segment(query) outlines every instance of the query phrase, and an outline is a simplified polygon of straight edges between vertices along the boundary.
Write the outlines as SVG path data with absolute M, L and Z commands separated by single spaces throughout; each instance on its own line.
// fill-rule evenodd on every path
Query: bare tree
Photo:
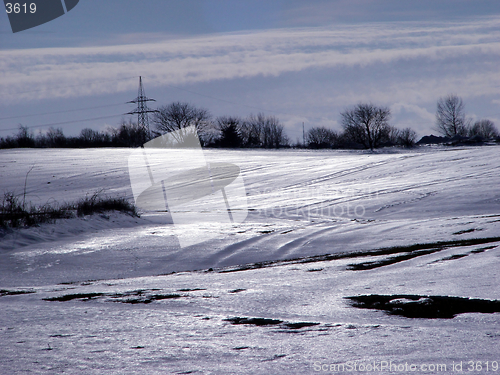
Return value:
M 409 148 L 414 147 L 416 142 L 417 137 L 417 133 L 413 130 L 410 128 L 406 128 L 398 131 L 397 139 L 396 143 L 401 146 Z
M 248 119 L 242 121 L 239 127 L 239 131 L 242 142 L 243 147 L 256 147 L 260 146 L 260 136 L 258 137 L 254 136 L 253 132 L 253 128 L 252 125 Z
M 325 127 L 314 127 L 309 129 L 306 136 L 306 141 L 308 146 L 312 148 L 332 148 L 336 146 L 338 139 L 338 134 L 334 131 Z
M 264 129 L 266 134 L 268 134 L 267 139 L 267 143 L 265 147 L 278 148 L 289 145 L 289 140 L 284 131 L 284 126 L 280 122 L 278 118 L 274 116 L 268 116 Z
M 341 113 L 341 122 L 345 132 L 346 137 L 351 141 L 363 145 L 363 147 L 372 149 L 379 147 L 383 142 L 387 140 L 390 132 L 390 127 L 388 122 L 391 116 L 390 109 L 386 107 L 378 107 L 372 104 L 366 104 L 360 103 L 352 108 L 348 109 Z
M 264 114 L 260 113 L 256 115 L 251 114 L 244 122 L 241 127 L 241 132 L 243 140 L 245 145 L 249 147 L 262 147 L 264 135 L 263 135 L 266 118 Z
M 475 122 L 473 126 L 469 130 L 469 136 L 479 136 L 485 139 L 490 139 L 495 138 L 499 136 L 498 130 L 492 121 L 487 119 L 483 119 Z
M 399 145 L 400 138 L 401 134 L 402 131 L 399 129 L 395 127 L 391 126 L 389 126 L 389 131 L 388 129 L 386 140 L 385 140 L 388 144 L 395 145 Z
M 47 143 L 50 147 L 63 147 L 66 143 L 66 138 L 63 133 L 63 130 L 60 128 L 54 129 L 56 128 L 50 127 L 47 131 L 46 133 Z
M 93 144 L 99 141 L 100 139 L 100 133 L 90 128 L 85 128 L 81 130 L 80 135 L 80 140 L 84 143 L 89 144 Z
M 209 128 L 211 116 L 208 110 L 203 108 L 198 108 L 188 103 L 175 102 L 168 105 L 158 108 L 158 112 L 155 112 L 152 117 L 152 121 L 156 128 L 161 133 L 167 133 L 183 129 L 191 126 L 195 127 L 201 139 L 205 131 Z
M 280 122 L 278 118 L 274 116 L 266 116 L 262 113 L 255 115 L 251 114 L 240 126 L 240 136 L 241 134 L 243 144 L 248 147 L 277 148 L 289 145 L 289 140 L 284 131 L 284 127 Z
M 467 128 L 470 122 L 466 117 L 465 112 L 465 107 L 462 99 L 453 93 L 447 96 L 440 98 L 437 103 L 436 120 L 436 130 L 446 137 L 452 137 L 457 135 L 466 136 L 467 134 Z
M 31 147 L 35 147 L 35 138 L 33 132 L 29 130 L 29 128 L 20 124 L 18 128 L 18 132 L 16 136 L 17 146 L 18 147 L 24 148 Z
M 112 131 L 112 142 L 116 145 L 120 147 L 140 147 L 148 140 L 148 136 L 146 130 L 141 126 L 131 120 L 128 121 L 122 120 L 121 124 L 119 128 Z M 93 138 L 96 139 L 99 133 L 93 133 Z

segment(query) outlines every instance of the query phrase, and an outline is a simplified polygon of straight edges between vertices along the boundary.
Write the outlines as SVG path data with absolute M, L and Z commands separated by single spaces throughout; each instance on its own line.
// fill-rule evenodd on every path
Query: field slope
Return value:
M 500 298 L 500 160 L 497 147 L 477 148 L 423 148 L 410 151 L 387 150 L 376 153 L 341 151 L 245 151 L 205 150 L 208 162 L 232 162 L 242 169 L 250 212 L 245 222 L 227 226 L 211 223 L 174 226 L 162 212 L 144 212 L 140 218 L 114 212 L 60 221 L 35 227 L 2 232 L 0 246 L 0 331 L 1 373 L 31 372 L 38 373 L 313 373 L 319 364 L 338 365 L 351 361 L 363 364 L 383 362 L 446 365 L 449 373 L 456 363 L 500 361 L 497 302 Z M 101 188 L 108 195 L 132 198 L 126 162 L 130 149 L 53 150 L 0 150 L 1 190 L 22 194 L 27 172 L 27 199 L 35 203 L 74 201 Z M 207 230 L 218 236 L 187 248 L 180 248 L 176 235 L 183 230 L 201 238 Z M 438 311 L 444 303 L 448 310 Z

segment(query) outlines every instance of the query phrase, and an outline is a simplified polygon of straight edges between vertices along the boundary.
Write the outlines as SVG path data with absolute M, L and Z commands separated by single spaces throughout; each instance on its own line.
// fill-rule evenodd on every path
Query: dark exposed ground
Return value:
M 352 305 L 359 308 L 374 309 L 382 310 L 390 314 L 399 315 L 410 318 L 426 318 L 430 319 L 439 318 L 450 319 L 461 313 L 496 313 L 500 312 L 500 301 L 496 300 L 472 299 L 460 297 L 440 296 L 402 295 L 364 295 L 360 296 L 345 297 L 352 301 Z

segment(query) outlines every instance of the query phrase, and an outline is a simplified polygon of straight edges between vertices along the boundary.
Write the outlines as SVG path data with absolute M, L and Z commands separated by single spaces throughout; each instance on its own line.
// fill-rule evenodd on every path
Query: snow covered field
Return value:
M 209 223 L 175 227 L 164 213 L 145 212 L 140 218 L 114 213 L 60 221 L 56 224 L 4 233 L 0 240 L 0 373 L 162 373 L 344 373 L 337 366 L 352 360 L 366 370 L 368 364 L 415 364 L 419 373 L 438 373 L 438 363 L 447 365 L 446 373 L 458 372 L 460 362 L 468 373 L 493 372 L 500 359 L 500 335 L 499 314 L 463 313 L 452 319 L 409 318 L 354 306 L 345 297 L 370 294 L 473 297 L 489 300 L 500 300 L 500 166 L 498 146 L 475 148 L 422 148 L 409 151 L 388 150 L 372 153 L 357 151 L 320 151 L 204 150 L 207 162 L 230 162 L 239 166 L 246 185 L 249 213 L 245 223 L 228 225 Z M 28 201 L 39 203 L 72 201 L 104 188 L 107 195 L 133 198 L 126 164 L 130 149 L 96 149 L 80 150 L 0 150 L 0 192 L 13 191 L 21 195 L 26 181 Z M 184 230 L 199 238 L 207 229 L 218 237 L 181 249 L 175 234 Z M 477 371 L 468 372 L 472 360 Z M 388 370 L 374 368 L 375 372 L 392 373 Z

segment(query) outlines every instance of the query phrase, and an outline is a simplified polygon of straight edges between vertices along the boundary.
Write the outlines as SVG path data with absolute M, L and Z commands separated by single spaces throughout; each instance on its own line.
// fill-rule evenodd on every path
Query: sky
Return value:
M 436 103 L 439 98 L 452 93 L 463 98 L 467 115 L 474 120 L 489 118 L 500 128 L 500 2 L 496 0 L 266 0 L 81 0 L 75 8 L 63 16 L 43 25 L 13 34 L 5 11 L 0 17 L 0 138 L 14 134 L 20 124 L 30 127 L 36 134 L 51 127 L 62 128 L 66 135 L 76 135 L 85 127 L 102 130 L 133 118 L 126 114 L 135 108 L 127 102 L 137 97 L 139 76 L 143 77 L 146 95 L 157 100 L 149 103 L 152 109 L 178 100 L 208 109 L 213 116 L 236 115 L 244 117 L 261 112 L 279 117 L 293 143 L 302 138 L 302 127 L 324 126 L 340 131 L 340 112 L 363 101 L 389 107 L 392 113 L 391 125 L 401 128 L 411 127 L 421 136 L 434 133 Z

